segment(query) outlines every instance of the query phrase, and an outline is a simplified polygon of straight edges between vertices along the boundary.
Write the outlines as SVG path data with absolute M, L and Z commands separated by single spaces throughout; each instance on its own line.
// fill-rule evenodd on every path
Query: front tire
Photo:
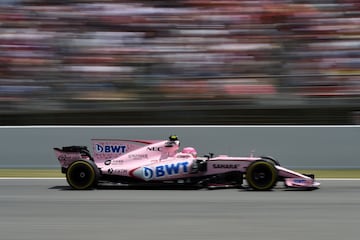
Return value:
M 79 160 L 72 163 L 67 170 L 66 175 L 66 177 L 67 181 L 72 188 L 78 190 L 83 190 L 90 189 L 94 188 L 97 184 L 99 176 L 99 171 L 95 164 L 92 162 L 88 160 Z
M 262 156 L 261 159 L 268 161 L 272 163 L 276 166 L 280 166 L 280 165 L 279 161 L 278 161 L 273 158 L 269 156 Z
M 249 186 L 253 189 L 257 191 L 265 191 L 270 190 L 276 185 L 278 176 L 278 172 L 275 166 L 271 163 L 267 161 L 261 160 L 260 160 L 252 163 L 251 163 L 247 169 L 246 174 L 246 179 Z

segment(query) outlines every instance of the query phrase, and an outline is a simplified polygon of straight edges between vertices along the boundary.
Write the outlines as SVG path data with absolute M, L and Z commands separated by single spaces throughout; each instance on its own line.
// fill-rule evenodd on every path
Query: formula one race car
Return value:
M 125 184 L 125 186 L 142 185 L 194 186 L 211 188 L 222 187 L 238 187 L 262 191 L 271 190 L 280 181 L 284 182 L 285 187 L 303 189 L 316 189 L 320 184 L 314 180 L 314 176 L 295 172 L 280 166 L 279 162 L 270 157 L 232 157 L 225 155 L 214 156 L 212 153 L 199 158 L 195 149 L 191 147 L 187 147 L 179 151 L 180 142 L 176 135 L 171 135 L 168 140 L 112 140 L 96 139 L 92 140 L 93 156 L 86 146 L 70 146 L 59 148 L 54 148 L 55 154 L 61 165 L 62 173 L 66 174 L 67 181 L 72 188 L 80 190 L 94 188 L 99 185 L 109 183 Z

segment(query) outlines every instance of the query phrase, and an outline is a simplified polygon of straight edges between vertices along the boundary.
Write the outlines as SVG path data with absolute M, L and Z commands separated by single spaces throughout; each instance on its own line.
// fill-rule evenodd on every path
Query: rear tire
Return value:
M 277 170 L 273 164 L 267 161 L 261 160 L 260 160 L 252 163 L 251 163 L 247 169 L 246 174 L 246 179 L 249 186 L 253 189 L 257 191 L 265 191 L 270 190 L 276 185 L 278 177 L 278 173 Z
M 67 181 L 72 188 L 78 190 L 83 190 L 90 189 L 94 188 L 97 184 L 99 176 L 99 171 L 95 164 L 91 161 L 87 160 L 79 160 L 72 163 L 67 170 L 66 175 L 66 177 Z

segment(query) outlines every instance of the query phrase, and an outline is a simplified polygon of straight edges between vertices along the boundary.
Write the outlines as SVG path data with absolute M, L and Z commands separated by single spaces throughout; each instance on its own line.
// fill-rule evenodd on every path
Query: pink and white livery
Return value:
M 283 167 L 275 160 L 269 157 L 232 157 L 225 155 L 215 156 L 211 154 L 198 158 L 196 149 L 192 147 L 180 148 L 180 142 L 176 135 L 171 135 L 168 140 L 126 140 L 92 139 L 92 155 L 86 146 L 71 146 L 54 149 L 57 158 L 61 164 L 62 172 L 66 174 L 67 181 L 72 188 L 80 190 L 94 188 L 102 183 L 119 183 L 127 186 L 139 184 L 144 185 L 167 185 L 172 186 L 176 185 L 214 188 L 219 187 L 239 187 L 261 191 L 272 190 L 278 182 L 282 181 L 286 187 L 302 189 L 317 189 L 320 184 L 314 180 L 314 176 L 299 173 Z

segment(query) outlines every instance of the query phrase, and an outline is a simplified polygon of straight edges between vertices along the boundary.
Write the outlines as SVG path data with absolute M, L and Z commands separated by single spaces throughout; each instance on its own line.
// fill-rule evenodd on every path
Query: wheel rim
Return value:
M 79 164 L 75 164 L 69 169 L 68 180 L 70 185 L 76 189 L 85 189 L 90 187 L 94 181 L 95 179 L 95 175 L 94 171 L 91 166 L 86 165 L 88 164 L 82 163 L 77 163 Z
M 265 165 L 257 165 L 259 166 L 255 166 L 251 175 L 251 179 L 257 186 L 262 187 L 268 186 L 270 181 L 271 182 L 273 178 L 273 173 L 270 168 Z
M 272 163 L 267 162 L 263 161 L 258 161 L 260 162 L 255 162 L 251 165 L 250 165 L 248 170 L 247 173 L 246 178 L 250 187 L 254 189 L 255 190 L 269 190 L 276 184 L 277 180 L 277 173 Z

